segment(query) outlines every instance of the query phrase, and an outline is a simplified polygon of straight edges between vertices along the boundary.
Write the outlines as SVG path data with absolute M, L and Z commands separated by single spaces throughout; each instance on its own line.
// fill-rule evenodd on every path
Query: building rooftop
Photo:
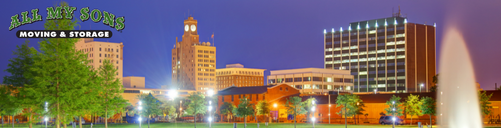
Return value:
M 280 70 L 276 70 L 270 71 L 270 75 L 276 75 L 287 74 L 304 73 L 320 73 L 331 74 L 335 74 L 350 75 L 350 71 L 348 70 L 342 70 L 332 69 L 314 68 L 301 68 L 297 69 L 292 69 Z
M 260 86 L 244 87 L 240 87 L 232 86 L 219 91 L 218 90 L 218 95 L 225 95 L 242 94 L 261 94 L 267 92 L 268 88 L 275 86 L 276 85 L 266 85 L 264 86 Z

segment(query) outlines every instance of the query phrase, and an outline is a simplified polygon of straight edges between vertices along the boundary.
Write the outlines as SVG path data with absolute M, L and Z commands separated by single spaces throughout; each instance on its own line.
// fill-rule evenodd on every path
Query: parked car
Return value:
M 395 123 L 396 125 L 400 125 L 403 124 L 403 120 L 397 117 L 389 116 L 381 116 L 379 120 L 379 123 L 383 125 L 386 124 L 393 124 L 393 118 L 395 118 Z

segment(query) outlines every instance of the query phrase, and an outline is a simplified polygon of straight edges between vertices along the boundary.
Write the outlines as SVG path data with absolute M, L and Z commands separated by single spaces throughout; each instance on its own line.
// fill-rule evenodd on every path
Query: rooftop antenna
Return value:
M 399 7 L 398 5 L 398 15 L 400 18 L 401 14 L 400 5 Z

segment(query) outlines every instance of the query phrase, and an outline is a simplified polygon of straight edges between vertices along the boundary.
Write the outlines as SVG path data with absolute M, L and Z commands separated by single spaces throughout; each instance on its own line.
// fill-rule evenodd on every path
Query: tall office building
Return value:
M 325 69 L 336 69 L 349 70 L 354 77 L 354 92 L 372 92 L 376 91 L 391 92 L 414 92 L 427 91 L 433 85 L 432 81 L 433 77 L 436 73 L 436 63 L 435 59 L 436 55 L 436 30 L 435 25 L 431 25 L 412 23 L 408 23 L 406 18 L 398 14 L 392 17 L 365 21 L 353 22 L 349 24 L 348 28 L 343 29 L 343 26 L 335 32 L 334 28 L 330 31 L 324 29 L 325 65 Z
M 224 68 L 220 69 L 216 69 L 217 90 L 220 90 L 229 87 L 233 86 L 240 87 L 261 86 L 264 86 L 264 73 L 265 69 L 243 68 L 245 67 L 241 64 L 229 64 Z
M 215 77 L 216 63 L 216 49 L 213 45 L 212 47 L 210 42 L 199 42 L 199 36 L 197 33 L 197 21 L 190 16 L 188 19 L 184 20 L 184 33 L 182 37 L 182 41 L 178 41 L 176 37 L 176 44 L 172 50 L 172 83 L 177 89 L 186 90 L 194 90 L 198 91 L 205 92 L 204 90 L 215 89 L 216 85 Z
M 118 77 L 121 83 L 123 79 L 123 48 L 124 46 L 122 42 L 118 43 L 95 41 L 94 42 L 93 38 L 80 38 L 75 44 L 75 46 L 76 50 L 80 50 L 88 55 L 88 58 L 91 62 L 88 64 L 91 66 L 96 70 L 103 65 L 103 61 L 106 60 L 110 60 L 111 62 L 117 70 L 117 75 L 116 73 L 117 79 Z

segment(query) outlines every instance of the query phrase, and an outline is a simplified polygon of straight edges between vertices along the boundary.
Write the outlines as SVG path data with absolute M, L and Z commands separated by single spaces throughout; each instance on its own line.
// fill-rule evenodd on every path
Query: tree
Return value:
M 91 72 L 90 66 L 88 66 L 89 61 L 86 54 L 75 49 L 76 38 L 44 38 L 39 43 L 39 51 L 32 49 L 34 63 L 33 64 L 31 70 L 38 74 L 27 76 L 33 79 L 33 84 L 25 86 L 31 92 L 38 97 L 38 101 L 47 101 L 50 105 L 48 108 L 50 113 L 54 115 L 56 120 L 56 128 L 60 128 L 60 123 L 67 124 L 74 119 L 72 118 L 79 113 L 75 109 L 82 105 L 87 105 L 87 101 L 96 99 L 82 99 L 88 90 L 91 85 L 89 79 Z M 63 18 L 51 20 L 46 20 L 44 26 L 45 30 L 73 30 L 77 25 L 77 21 L 66 18 L 67 12 L 66 14 L 65 9 L 61 9 Z M 61 2 L 60 6 L 47 8 L 50 9 L 56 8 L 69 7 L 66 2 Z
M 362 108 L 362 106 L 359 106 L 362 101 L 357 95 L 351 94 L 345 94 L 341 95 L 338 95 L 337 99 L 336 100 L 337 107 L 343 106 L 339 112 L 336 113 L 342 115 L 344 111 L 345 119 L 345 127 L 347 127 L 347 117 L 356 115 L 362 112 L 364 110 L 359 108 Z
M 308 100 L 303 101 L 303 106 L 306 111 L 307 120 L 308 119 L 312 118 L 309 116 L 314 116 L 314 111 L 312 114 L 310 110 L 314 107 L 316 107 L 316 104 L 312 104 L 317 101 L 315 98 L 311 97 L 307 99 Z
M 422 102 L 419 99 L 419 95 L 414 95 L 410 94 L 405 102 L 406 114 L 410 115 L 411 116 L 411 120 L 410 124 L 412 125 L 413 116 L 418 115 L 416 116 L 421 116 L 422 111 L 421 113 Z
M 283 105 L 286 107 L 287 111 L 288 114 L 292 114 L 294 117 L 294 128 L 296 128 L 296 123 L 297 123 L 296 119 L 297 115 L 304 114 L 307 112 L 302 105 L 304 105 L 304 103 L 300 100 L 303 100 L 299 97 L 297 96 L 293 96 L 295 97 L 288 98 L 285 104 Z
M 150 119 L 152 116 L 156 116 L 162 114 L 162 112 L 160 108 L 160 104 L 158 100 L 150 94 L 146 94 L 148 95 L 139 95 L 138 98 L 144 105 L 142 105 L 143 110 L 141 110 L 140 115 L 142 116 L 147 116 L 148 128 L 150 127 Z
M 232 111 L 235 107 L 236 109 L 235 105 L 232 104 L 228 102 L 224 102 L 220 107 L 219 112 L 220 110 L 220 114 L 226 114 L 227 116 L 227 120 L 229 124 L 229 120 L 231 116 L 232 115 L 233 115 Z
M 33 83 L 33 79 L 28 76 L 36 74 L 36 73 L 30 70 L 34 62 L 33 57 L 31 50 L 32 49 L 29 45 L 29 40 L 26 40 L 26 42 L 19 46 L 17 48 L 13 53 L 16 57 L 9 60 L 8 68 L 4 71 L 11 73 L 11 76 L 5 76 L 3 83 L 8 84 L 6 85 L 11 85 L 16 88 L 14 92 L 7 92 L 12 94 L 11 100 L 19 106 L 15 107 L 26 108 L 26 111 L 23 111 L 24 115 L 28 117 L 29 128 L 32 128 L 32 123 L 35 122 L 32 115 L 39 113 L 40 107 L 41 102 L 37 98 L 37 93 L 31 93 L 29 88 L 24 87 Z
M 270 108 L 270 104 L 265 100 L 261 100 L 261 102 L 260 100 L 256 106 L 256 115 L 269 115 L 271 110 Z
M 391 115 L 394 116 L 402 116 L 403 114 L 403 105 L 401 104 L 404 104 L 400 102 L 401 98 L 397 96 L 393 95 L 386 103 L 387 106 L 388 104 L 388 108 L 385 108 L 386 113 Z
M 251 104 L 247 96 L 243 96 L 245 97 L 240 98 L 240 102 L 237 108 L 233 109 L 233 113 L 238 117 L 244 117 L 244 128 L 246 128 L 246 122 L 247 116 L 253 115 L 254 113 L 254 107 L 253 109 L 254 104 Z
M 188 107 L 186 111 L 189 114 L 194 116 L 194 123 L 195 128 L 196 128 L 196 120 L 197 114 L 205 114 L 207 111 L 207 107 L 204 105 L 206 104 L 205 97 L 201 92 L 195 92 L 193 93 L 192 93 L 187 97 L 189 101 L 187 104 Z
M 492 103 L 490 102 L 489 101 L 490 97 L 491 99 L 492 94 L 488 95 L 487 96 L 486 91 L 481 91 L 479 90 L 478 92 L 479 96 L 480 106 L 482 113 L 483 117 L 484 116 L 491 114 L 491 110 L 492 106 L 488 106 Z
M 163 100 L 161 106 L 160 104 L 160 108 L 163 114 L 164 118 L 167 116 L 170 118 L 168 119 L 170 119 L 176 115 L 176 108 L 174 106 L 175 103 L 174 100 Z
M 433 77 L 433 81 L 432 81 L 434 85 L 430 87 L 430 92 L 436 92 L 437 90 L 438 80 L 439 74 L 438 74 L 434 76 Z
M 18 100 L 16 95 L 18 95 L 17 91 L 18 91 L 16 87 L 12 86 L 9 86 L 5 85 L 0 88 L 0 95 L 2 98 L 2 100 L 0 100 L 1 110 L 2 108 L 2 113 L 5 113 L 3 114 L 8 116 L 6 117 L 12 116 L 13 120 L 12 121 L 12 127 L 14 128 L 14 116 L 17 115 L 21 114 L 23 109 L 22 110 L 21 104 L 16 101 Z M 7 119 L 8 125 L 10 122 L 10 118 Z
M 434 99 L 430 97 L 425 97 L 421 99 L 422 104 L 421 105 L 421 110 L 422 114 L 425 114 L 429 115 L 430 121 L 430 125 L 432 128 L 432 115 L 435 115 L 436 111 L 436 103 Z
M 108 123 L 107 119 L 111 116 L 108 116 L 109 112 L 112 111 L 116 112 L 117 111 L 124 107 L 126 101 L 122 98 L 121 93 L 123 93 L 123 90 L 121 89 L 122 85 L 117 77 L 117 70 L 113 65 L 110 60 L 106 59 L 103 61 L 103 65 L 99 68 L 99 77 L 101 77 L 101 79 L 99 83 L 100 87 L 99 91 L 100 91 L 98 96 L 100 100 L 99 101 L 98 105 L 102 107 L 101 108 L 100 110 L 104 110 L 105 124 L 105 128 L 107 128 L 107 123 Z M 109 114 L 112 115 L 114 114 Z M 149 121 L 148 124 L 149 126 Z

